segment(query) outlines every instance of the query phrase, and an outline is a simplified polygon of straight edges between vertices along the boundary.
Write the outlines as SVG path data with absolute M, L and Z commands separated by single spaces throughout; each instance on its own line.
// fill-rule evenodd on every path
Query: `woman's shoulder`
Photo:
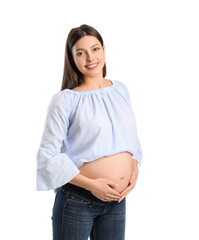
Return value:
M 122 82 L 117 80 L 118 81 L 116 81 L 120 89 L 120 90 L 127 99 L 130 105 L 131 105 L 131 101 L 130 92 L 126 83 Z
M 119 85 L 119 87 L 125 94 L 129 94 L 129 92 L 127 84 L 122 81 L 118 80 L 114 80 L 116 83 L 118 87 Z
M 127 88 L 127 84 L 122 81 L 118 80 L 114 80 L 117 84 L 125 88 Z
M 74 100 L 75 95 L 70 93 L 72 92 L 68 91 L 68 90 L 69 89 L 65 89 L 54 93 L 51 98 L 49 105 L 49 107 L 47 108 L 54 106 L 54 107 L 56 106 L 60 108 L 66 108 L 67 106 L 67 109 L 73 108 L 72 107 Z

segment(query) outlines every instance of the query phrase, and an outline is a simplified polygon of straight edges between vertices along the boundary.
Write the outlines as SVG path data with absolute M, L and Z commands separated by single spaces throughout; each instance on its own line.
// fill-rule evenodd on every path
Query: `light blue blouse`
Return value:
M 42 139 L 37 154 L 37 190 L 54 190 L 70 181 L 80 172 L 78 168 L 86 162 L 90 162 L 95 160 L 104 156 L 109 156 L 121 152 L 127 151 L 131 153 L 134 160 L 135 158 L 140 166 L 142 158 L 142 152 L 139 140 L 137 135 L 136 122 L 130 99 L 129 92 L 125 84 L 112 79 L 112 85 L 108 87 L 79 92 L 70 89 L 66 89 L 58 92 L 53 96 L 47 110 L 47 114 Z

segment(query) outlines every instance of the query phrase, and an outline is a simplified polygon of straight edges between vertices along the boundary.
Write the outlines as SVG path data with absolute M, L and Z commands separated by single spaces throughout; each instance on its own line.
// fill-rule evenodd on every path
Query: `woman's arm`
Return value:
M 131 178 L 129 182 L 129 184 L 126 189 L 122 192 L 121 191 L 121 196 L 119 200 L 117 201 L 120 202 L 129 194 L 129 193 L 134 187 L 136 183 L 138 176 L 138 166 L 137 161 L 136 159 L 132 159 L 133 161 L 132 174 Z
M 76 176 L 80 172 L 72 160 L 65 153 L 59 152 L 63 145 L 63 142 L 66 138 L 68 132 L 69 122 L 69 117 L 71 110 L 70 97 L 64 91 L 60 91 L 54 95 L 48 107 L 47 112 L 43 133 L 43 134 L 39 148 L 37 152 L 37 190 L 52 190 L 62 186 L 68 182 Z
M 92 192 L 92 194 L 96 196 L 98 198 L 103 201 L 117 201 L 119 200 L 121 196 L 120 193 L 113 189 L 118 186 L 117 185 L 117 184 L 111 180 L 104 178 L 100 178 L 92 179 L 85 176 L 80 173 L 76 175 L 70 182 L 71 183 L 78 186 L 82 187 Z

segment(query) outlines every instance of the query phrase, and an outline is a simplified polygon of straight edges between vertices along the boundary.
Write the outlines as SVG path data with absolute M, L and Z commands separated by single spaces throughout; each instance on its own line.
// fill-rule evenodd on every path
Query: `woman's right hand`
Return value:
M 91 183 L 90 188 L 89 190 L 91 191 L 93 195 L 100 199 L 100 200 L 108 202 L 111 201 L 118 201 L 119 197 L 120 199 L 120 194 L 118 191 L 114 190 L 118 185 L 113 181 L 106 178 L 95 178 L 97 179 L 92 179 Z

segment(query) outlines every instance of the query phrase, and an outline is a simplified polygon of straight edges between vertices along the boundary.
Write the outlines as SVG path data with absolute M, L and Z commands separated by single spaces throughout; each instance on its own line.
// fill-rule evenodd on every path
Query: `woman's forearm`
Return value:
M 93 181 L 92 179 L 85 176 L 80 173 L 76 175 L 70 182 L 70 183 L 86 189 L 89 190 L 91 190 L 91 186 Z

